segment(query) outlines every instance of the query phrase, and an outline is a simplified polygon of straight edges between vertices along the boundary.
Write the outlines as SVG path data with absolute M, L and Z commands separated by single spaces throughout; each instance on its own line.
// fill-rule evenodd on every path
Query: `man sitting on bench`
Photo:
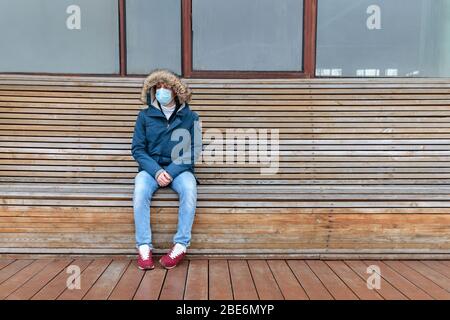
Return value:
M 139 252 L 138 261 L 139 268 L 145 270 L 154 268 L 152 253 L 153 248 L 150 221 L 150 202 L 153 194 L 159 188 L 168 186 L 179 194 L 178 227 L 173 239 L 173 245 L 167 254 L 159 260 L 160 264 L 167 269 L 173 268 L 184 258 L 187 248 L 190 244 L 192 226 L 195 214 L 197 197 L 197 180 L 194 174 L 194 163 L 202 149 L 201 136 L 201 128 L 198 114 L 190 109 L 188 103 L 191 97 L 191 91 L 183 81 L 175 74 L 167 70 L 155 70 L 145 80 L 142 91 L 141 100 L 149 107 L 140 111 L 136 121 L 131 150 L 134 158 L 139 166 L 139 172 L 135 178 L 135 185 L 133 199 L 136 244 Z

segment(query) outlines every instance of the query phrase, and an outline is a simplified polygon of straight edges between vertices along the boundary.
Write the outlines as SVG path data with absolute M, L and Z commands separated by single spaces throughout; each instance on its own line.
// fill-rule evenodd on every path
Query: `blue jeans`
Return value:
M 197 184 L 194 175 L 189 171 L 185 171 L 177 176 L 168 186 L 179 194 L 178 224 L 176 233 L 173 239 L 173 243 L 179 243 L 189 247 L 191 238 L 191 231 L 195 214 L 197 198 Z M 150 205 L 152 196 L 159 186 L 156 180 L 144 170 L 138 173 L 135 178 L 135 185 L 133 197 L 133 203 L 135 227 L 136 246 L 146 244 L 153 248 L 152 243 L 152 238 L 150 222 Z

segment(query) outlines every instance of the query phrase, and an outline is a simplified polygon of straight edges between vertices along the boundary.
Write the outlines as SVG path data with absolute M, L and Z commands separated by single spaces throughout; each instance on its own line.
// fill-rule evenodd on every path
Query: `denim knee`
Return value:
M 141 171 L 136 175 L 135 180 L 134 190 L 133 197 L 133 201 L 148 200 L 151 195 L 157 190 L 158 186 L 156 180 L 152 177 L 145 171 Z
M 195 202 L 197 198 L 197 185 L 194 177 L 193 179 L 183 179 L 178 187 L 176 191 L 178 192 L 181 199 L 182 200 L 187 200 L 191 202 Z

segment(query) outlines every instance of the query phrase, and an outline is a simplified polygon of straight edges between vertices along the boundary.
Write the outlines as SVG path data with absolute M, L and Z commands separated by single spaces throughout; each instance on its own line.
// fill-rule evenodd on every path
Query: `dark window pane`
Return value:
M 192 0 L 193 42 L 193 70 L 230 70 L 253 71 L 302 71 L 303 0 Z
M 396 76 L 450 76 L 450 0 L 443 0 L 319 0 L 318 11 L 317 42 L 317 63 L 316 76 L 373 76 L 377 77 Z
M 119 72 L 118 0 L 79 0 L 75 1 L 61 0 L 0 0 L 0 40 L 1 44 L 0 57 L 0 72 L 96 73 L 110 74 Z
M 181 0 L 132 0 L 126 2 L 127 47 L 127 71 L 131 74 L 145 74 L 156 68 L 167 68 L 179 74 L 181 73 Z

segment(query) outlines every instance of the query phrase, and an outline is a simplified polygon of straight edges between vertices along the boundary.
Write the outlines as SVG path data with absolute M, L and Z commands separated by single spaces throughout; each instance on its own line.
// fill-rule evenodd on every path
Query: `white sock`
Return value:
M 186 246 L 180 243 L 177 243 L 174 245 L 183 251 L 186 252 L 186 248 L 187 250 Z
M 186 253 L 186 246 L 182 245 L 183 244 L 176 243 L 170 255 L 173 259 L 174 258 L 177 256 L 182 253 Z
M 140 254 L 145 260 L 149 258 L 150 249 L 149 245 L 145 245 L 147 244 L 143 245 L 140 245 L 139 248 L 139 252 Z

